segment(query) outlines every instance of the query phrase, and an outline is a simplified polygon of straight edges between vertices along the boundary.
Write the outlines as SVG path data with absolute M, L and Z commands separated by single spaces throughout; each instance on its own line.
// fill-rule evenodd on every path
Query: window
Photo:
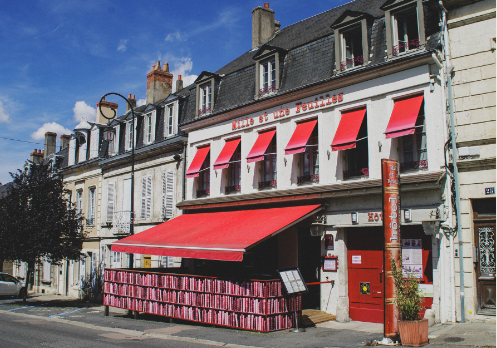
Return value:
M 393 41 L 392 54 L 394 55 L 414 49 L 419 47 L 420 43 L 419 37 L 417 17 L 417 10 L 415 6 L 410 7 L 399 11 L 392 14 L 392 35 Z
M 348 149 L 343 151 L 345 158 L 345 166 L 347 169 L 343 173 L 343 179 L 346 179 L 350 177 L 369 175 L 368 162 L 368 155 L 367 122 L 367 115 L 365 115 L 362 121 L 357 137 L 356 144 L 355 148 Z
M 210 82 L 207 83 L 200 86 L 200 94 L 199 107 L 198 116 L 202 115 L 207 114 L 211 112 L 212 102 L 212 87 Z
M 363 65 L 364 60 L 362 42 L 362 30 L 360 25 L 356 25 L 351 28 L 343 31 L 341 33 L 342 44 L 341 69 L 342 70 L 358 66 Z
M 210 196 L 210 153 L 208 153 L 201 167 L 199 172 L 198 183 L 198 187 L 196 197 Z
M 77 190 L 76 195 L 76 210 L 78 214 L 82 214 L 83 200 L 83 190 Z
M 153 142 L 154 140 L 154 118 L 152 113 L 150 113 L 144 116 L 144 132 L 145 130 L 144 138 L 145 144 L 149 144 Z
M 260 64 L 260 74 L 261 72 L 260 81 L 260 86 L 259 95 L 261 96 L 272 92 L 276 90 L 276 63 L 274 58 L 264 62 Z
M 259 183 L 259 190 L 268 187 L 277 187 L 277 155 L 276 140 L 276 136 L 274 136 L 264 154 L 264 159 L 261 163 L 262 169 L 262 179 Z
M 227 194 L 233 192 L 237 192 L 241 191 L 241 145 L 239 144 L 236 149 L 231 158 L 229 166 L 227 169 L 228 171 L 228 177 L 227 184 L 225 188 L 225 193 Z
M 147 220 L 151 219 L 152 201 L 152 175 L 146 175 L 142 177 L 142 183 L 141 206 L 141 219 L 145 219 Z
M 164 219 L 169 219 L 173 217 L 174 213 L 174 170 L 168 170 L 163 172 L 162 178 L 163 180 L 163 192 L 162 207 L 163 215 L 162 215 Z
M 106 154 L 107 156 L 111 156 L 115 154 L 115 135 L 114 131 L 116 130 L 108 130 L 103 133 L 103 138 L 106 142 L 107 140 L 107 149 Z
M 319 169 L 318 146 L 318 129 L 316 126 L 313 130 L 305 147 L 305 151 L 302 153 L 301 170 L 301 176 L 298 177 L 297 184 L 301 184 L 307 182 L 319 182 Z
M 86 224 L 89 225 L 94 225 L 95 223 L 95 188 L 93 187 L 88 189 L 88 206 Z
M 174 257 L 162 256 L 160 262 L 161 263 L 161 267 L 166 268 L 173 268 L 174 266 Z
M 120 268 L 121 266 L 121 252 L 118 252 L 112 251 L 111 256 L 111 267 L 114 268 Z
M 46 258 L 43 260 L 42 267 L 42 281 L 45 282 L 50 282 L 51 280 L 51 267 L 50 263 Z
M 416 122 L 414 134 L 411 134 L 399 137 L 401 152 L 400 170 L 403 171 L 411 169 L 428 168 L 427 154 L 426 133 L 424 111 L 424 101 L 418 115 Z
M 174 108 L 173 110 L 173 105 L 169 105 L 171 106 L 167 106 L 166 109 L 164 120 L 164 124 L 165 134 L 166 137 L 172 135 L 173 135 L 173 114 Z
M 68 192 L 67 195 L 67 208 L 68 210 L 71 209 L 72 203 L 72 192 Z
M 391 57 L 414 50 L 425 45 L 424 13 L 422 0 L 415 0 L 413 1 L 387 1 L 384 5 L 380 7 L 385 13 L 385 19 L 387 46 L 388 57 Z
M 98 157 L 99 153 L 99 146 L 100 130 L 98 126 L 94 125 L 93 129 L 91 130 L 90 137 L 90 159 Z
M 132 126 L 132 122 L 128 122 L 127 124 L 126 122 L 126 149 L 127 151 L 131 150 L 133 145 L 132 141 L 134 140 Z

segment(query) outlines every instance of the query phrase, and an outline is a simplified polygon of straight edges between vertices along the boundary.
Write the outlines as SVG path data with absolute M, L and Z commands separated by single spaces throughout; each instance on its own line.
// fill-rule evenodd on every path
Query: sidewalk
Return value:
M 332 321 L 319 324 L 315 327 L 306 328 L 305 332 L 294 333 L 285 330 L 268 333 L 262 333 L 238 330 L 177 320 L 172 321 L 168 318 L 140 313 L 138 319 L 132 319 L 127 316 L 127 310 L 110 307 L 110 317 L 104 317 L 104 306 L 75 299 L 55 295 L 31 294 L 26 307 L 9 307 L 19 305 L 16 300 L 6 301 L 1 301 L 0 311 L 43 317 L 43 321 L 56 319 L 73 325 L 90 326 L 105 330 L 122 330 L 130 334 L 145 338 L 150 336 L 170 340 L 185 341 L 201 343 L 207 346 L 220 346 L 246 348 L 253 347 L 356 347 L 368 345 L 375 340 L 380 341 L 383 337 L 383 324 L 356 322 L 340 323 Z M 495 347 L 496 333 L 495 317 L 489 317 L 489 321 L 494 322 L 455 324 L 440 324 L 430 327 L 429 335 L 430 343 L 425 347 Z

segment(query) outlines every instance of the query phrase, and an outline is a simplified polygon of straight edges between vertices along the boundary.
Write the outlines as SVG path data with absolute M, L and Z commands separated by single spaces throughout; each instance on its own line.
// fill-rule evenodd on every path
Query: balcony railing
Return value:
M 130 224 L 131 212 L 129 211 L 120 211 L 114 213 L 113 226 L 113 231 L 111 231 L 115 234 L 123 234 L 130 233 Z
M 198 114 L 199 116 L 210 113 L 211 111 L 211 107 L 206 107 L 202 108 L 198 110 Z
M 269 180 L 271 181 L 267 181 L 259 182 L 258 185 L 258 190 L 261 190 L 267 187 L 272 187 L 276 188 L 277 186 L 277 181 L 275 180 Z
M 86 225 L 89 226 L 93 226 L 95 222 L 95 219 L 93 218 L 86 218 Z
M 233 192 L 240 192 L 241 190 L 241 185 L 234 185 L 232 186 L 226 186 L 225 189 L 225 194 L 227 194 Z
M 364 61 L 363 55 L 362 55 L 352 58 L 348 58 L 344 61 L 341 62 L 341 70 L 345 70 L 347 67 L 347 65 L 351 65 L 353 67 L 361 65 L 365 62 Z
M 206 189 L 204 190 L 197 190 L 196 195 L 197 198 L 201 197 L 210 196 L 210 189 Z
M 346 179 L 351 177 L 362 176 L 368 176 L 369 174 L 369 169 L 367 168 L 361 168 L 363 169 L 351 170 L 343 171 L 343 178 Z
M 400 163 L 400 172 L 413 169 L 427 169 L 428 167 L 428 161 L 426 160 L 421 160 L 419 161 L 415 161 Z
M 260 89 L 259 94 L 259 96 L 263 96 L 264 95 L 272 92 L 276 90 L 276 86 L 277 85 L 273 84 L 270 86 L 264 87 Z
M 309 175 L 301 176 L 297 177 L 297 185 L 299 185 L 307 182 L 318 183 L 319 183 L 319 174 L 311 174 L 313 175 Z
M 408 51 L 408 50 L 417 48 L 420 46 L 420 42 L 418 37 L 417 39 L 413 39 L 408 41 L 408 42 L 399 41 L 399 44 L 395 46 L 393 46 L 392 51 L 393 55 L 397 55 L 400 53 L 400 49 L 404 49 L 404 51 L 402 52 Z

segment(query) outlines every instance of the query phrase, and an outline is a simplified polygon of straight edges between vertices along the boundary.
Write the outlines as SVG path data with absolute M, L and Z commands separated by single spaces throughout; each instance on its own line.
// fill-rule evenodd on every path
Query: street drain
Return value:
M 461 342 L 465 340 L 464 338 L 458 337 L 448 337 L 443 340 L 446 342 L 453 342 L 453 343 L 457 342 Z

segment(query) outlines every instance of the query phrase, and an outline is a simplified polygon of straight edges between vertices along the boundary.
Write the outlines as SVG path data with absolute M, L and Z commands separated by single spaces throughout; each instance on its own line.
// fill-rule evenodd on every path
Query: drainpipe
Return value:
M 459 250 L 460 276 L 460 292 L 461 314 L 461 323 L 465 323 L 465 307 L 464 278 L 463 247 L 461 219 L 460 197 L 457 161 L 457 151 L 456 142 L 455 123 L 453 99 L 452 83 L 451 76 L 452 70 L 450 66 L 447 23 L 446 14 L 447 10 L 443 6 L 442 0 L 439 0 L 439 4 L 442 14 L 442 21 L 443 39 L 445 58 L 448 93 L 449 108 L 450 116 L 450 128 L 452 148 L 452 153 L 454 172 L 454 177 L 456 201 L 456 220 Z

